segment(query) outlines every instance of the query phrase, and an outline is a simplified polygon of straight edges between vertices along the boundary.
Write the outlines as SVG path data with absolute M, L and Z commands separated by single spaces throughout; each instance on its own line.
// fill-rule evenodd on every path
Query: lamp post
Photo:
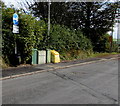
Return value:
M 48 34 L 47 41 L 49 39 L 50 35 L 50 3 L 51 5 L 50 0 L 48 0 Z M 48 43 L 48 45 L 49 45 L 49 44 Z
M 118 51 L 120 51 L 120 9 L 118 9 L 117 13 L 118 11 L 117 15 L 118 13 L 117 24 L 118 24 L 117 29 L 118 27 L 117 32 L 117 39 L 118 47 Z

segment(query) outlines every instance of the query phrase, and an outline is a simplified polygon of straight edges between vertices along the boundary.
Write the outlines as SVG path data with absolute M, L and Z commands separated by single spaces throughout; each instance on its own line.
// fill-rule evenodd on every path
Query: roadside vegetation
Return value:
M 1 5 L 2 3 L 2 53 L 3 67 L 12 66 L 14 66 L 15 60 L 14 61 L 14 56 L 15 40 L 17 44 L 17 49 L 18 53 L 21 57 L 21 64 L 30 64 L 32 52 L 32 48 L 35 48 L 39 50 L 48 49 L 53 49 L 59 52 L 60 54 L 61 60 L 67 60 L 82 59 L 86 58 L 95 57 L 99 55 L 106 55 L 111 54 L 110 50 L 116 54 L 118 51 L 118 44 L 115 42 L 112 43 L 112 49 L 109 40 L 109 36 L 106 32 L 111 31 L 114 24 L 115 15 L 115 12 L 118 7 L 118 3 L 111 3 L 105 2 L 104 4 L 95 2 L 93 3 L 78 3 L 74 4 L 70 3 L 54 3 L 54 1 L 51 5 L 51 24 L 50 35 L 48 36 L 48 27 L 47 20 L 48 22 L 47 8 L 48 4 L 46 3 L 39 2 L 29 5 L 30 13 L 25 13 L 24 9 L 17 10 L 13 7 L 9 7 L 9 8 L 4 5 L 4 2 L 0 2 Z M 16 12 L 19 16 L 19 34 L 14 34 L 12 33 L 12 29 L 13 25 L 12 20 L 13 14 Z M 106 4 L 106 8 L 102 10 L 101 7 Z M 42 18 L 38 19 L 35 18 L 39 16 Z M 40 6 L 42 7 L 44 8 L 40 8 Z

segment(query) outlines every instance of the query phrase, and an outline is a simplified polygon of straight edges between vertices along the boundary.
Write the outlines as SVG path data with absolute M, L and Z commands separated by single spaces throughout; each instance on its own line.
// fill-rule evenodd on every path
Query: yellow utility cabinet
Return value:
M 59 63 L 60 61 L 60 57 L 58 52 L 54 50 L 51 50 L 51 62 L 55 63 Z

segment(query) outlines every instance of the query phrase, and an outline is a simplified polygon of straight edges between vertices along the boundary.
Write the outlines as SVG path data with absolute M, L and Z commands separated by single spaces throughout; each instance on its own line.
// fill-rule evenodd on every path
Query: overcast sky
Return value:
M 19 9 L 20 5 L 19 7 L 18 2 L 25 2 L 25 0 L 2 0 L 7 6 L 11 6 L 9 5 L 13 4 L 15 8 Z M 117 23 L 114 28 L 113 38 L 117 38 L 117 31 L 118 27 L 117 29 Z M 30 1 L 34 1 L 32 0 L 27 0 Z M 109 0 L 112 1 L 116 1 L 114 0 Z M 23 6 L 22 8 L 24 8 Z
M 8 6 L 12 4 L 16 7 L 19 5 L 16 3 L 22 1 L 20 0 L 1 0 L 6 3 L 5 4 Z
M 15 8 L 19 9 L 20 7 L 19 3 L 20 3 L 24 2 L 24 4 L 26 0 L 2 0 L 7 6 L 14 5 Z M 28 0 L 26 1 L 31 1 L 32 2 L 34 0 Z M 22 8 L 24 8 L 23 6 Z

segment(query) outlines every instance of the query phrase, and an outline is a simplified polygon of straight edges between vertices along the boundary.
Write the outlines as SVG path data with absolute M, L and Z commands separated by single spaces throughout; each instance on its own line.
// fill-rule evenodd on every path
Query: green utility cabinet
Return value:
M 46 52 L 46 63 L 50 63 L 51 61 L 51 54 L 50 49 L 47 49 Z
M 37 49 L 32 49 L 32 64 L 37 64 Z
M 46 62 L 46 51 L 45 50 L 41 50 L 39 51 L 38 52 L 38 64 L 45 64 Z

